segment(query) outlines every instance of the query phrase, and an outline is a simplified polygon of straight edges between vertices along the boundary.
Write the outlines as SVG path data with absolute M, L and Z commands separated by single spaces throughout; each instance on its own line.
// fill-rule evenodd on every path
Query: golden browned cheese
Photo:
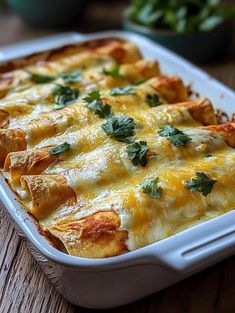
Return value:
M 213 107 L 210 101 L 203 97 L 193 100 L 189 99 L 187 88 L 178 76 L 166 76 L 161 73 L 157 60 L 143 60 L 135 45 L 115 39 L 93 41 L 80 45 L 74 45 L 11 62 L 0 66 L 0 160 L 0 164 L 3 174 L 25 210 L 31 213 L 37 221 L 42 233 L 60 250 L 72 255 L 93 258 L 111 257 L 137 249 L 172 235 L 184 229 L 222 214 L 234 208 L 235 204 L 235 140 L 234 123 L 218 125 Z M 186 186 L 197 177 L 198 173 L 205 174 L 211 185 L 209 189 L 193 190 Z M 57 85 L 77 90 L 72 101 L 56 96 L 53 90 Z M 135 155 L 128 153 L 128 148 L 133 149 L 131 143 L 148 145 L 145 154 L 146 162 L 139 162 L 142 151 Z M 120 137 L 114 136 L 120 127 L 116 119 L 130 118 Z M 157 186 L 146 190 L 142 187 L 145 181 L 157 179 Z M 132 132 L 128 140 L 123 140 L 130 124 L 132 125 Z M 111 136 L 104 128 L 113 118 L 115 122 L 108 126 Z M 171 130 L 177 131 L 173 136 L 166 133 Z M 103 110 L 110 110 L 109 114 L 105 115 Z M 66 79 L 67 75 L 72 73 L 72 78 Z M 36 82 L 32 75 L 36 74 Z
M 128 232 L 119 230 L 120 224 L 119 216 L 114 212 L 98 212 L 87 218 L 84 218 L 77 221 L 62 224 L 58 224 L 48 229 L 50 233 L 59 238 L 67 248 L 69 253 L 72 255 L 79 255 L 82 257 L 91 257 L 96 258 L 113 256 L 124 253 L 128 251 L 125 243 L 128 236 Z
M 169 103 L 173 103 L 187 101 L 188 99 L 188 91 L 179 77 L 173 76 L 163 76 L 158 79 L 159 80 L 154 80 L 150 81 L 150 83 L 156 90 L 160 90 L 161 92 L 161 96 Z

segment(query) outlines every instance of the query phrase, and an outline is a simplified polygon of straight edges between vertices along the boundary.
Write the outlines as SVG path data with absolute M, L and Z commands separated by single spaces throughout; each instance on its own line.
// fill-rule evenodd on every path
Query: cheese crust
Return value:
M 235 205 L 235 127 L 233 122 L 218 126 L 212 103 L 206 98 L 189 99 L 187 88 L 178 76 L 164 76 L 156 60 L 144 60 L 134 43 L 112 39 L 92 41 L 81 45 L 74 45 L 0 65 L 0 165 L 1 171 L 24 209 L 33 216 L 47 239 L 60 250 L 75 256 L 94 258 L 110 257 L 134 250 L 165 238 L 201 222 L 208 220 L 233 209 Z M 145 189 L 146 181 L 154 183 Z

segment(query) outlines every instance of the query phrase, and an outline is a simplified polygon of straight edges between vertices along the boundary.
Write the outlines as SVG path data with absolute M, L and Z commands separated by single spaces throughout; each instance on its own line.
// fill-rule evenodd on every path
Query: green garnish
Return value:
M 147 154 L 147 153 L 149 149 L 146 141 L 140 141 L 130 144 L 131 145 L 127 146 L 126 151 L 131 160 L 132 164 L 136 166 L 140 164 L 141 166 L 145 167 L 148 161 Z
M 105 103 L 101 100 L 101 97 L 99 91 L 92 91 L 92 92 L 87 95 L 89 96 L 84 97 L 84 100 L 87 102 L 86 107 L 94 112 L 94 114 L 95 114 L 102 118 L 108 118 L 111 114 L 111 106 Z
M 152 30 L 163 28 L 175 33 L 188 34 L 211 31 L 220 25 L 228 19 L 234 20 L 235 13 L 234 6 L 234 2 L 230 1 L 228 3 L 221 0 L 174 0 L 170 1 L 160 0 L 131 0 L 130 5 L 127 11 L 127 18 L 132 22 Z
M 166 125 L 158 131 L 158 134 L 162 137 L 166 137 L 171 143 L 177 147 L 184 146 L 189 142 L 193 139 L 192 138 L 188 136 L 188 135 L 174 127 L 175 126 L 167 125 Z
M 163 103 L 160 100 L 159 96 L 156 94 L 150 95 L 152 94 L 148 94 L 146 97 L 146 101 L 150 107 L 155 107 L 160 105 Z
M 62 144 L 55 147 L 50 150 L 49 149 L 49 154 L 53 155 L 57 155 L 65 151 L 71 150 L 70 149 L 70 144 L 69 144 L 66 142 Z
M 130 95 L 135 93 L 135 91 L 134 87 L 130 86 L 126 86 L 128 87 L 120 87 L 112 88 L 109 93 L 109 94 L 113 96 L 126 95 Z
M 103 68 L 102 73 L 105 75 L 115 77 L 119 75 L 120 66 L 119 64 L 115 64 L 110 70 L 105 68 Z
M 206 196 L 212 191 L 213 185 L 218 181 L 209 178 L 207 175 L 202 172 L 197 172 L 196 174 L 196 178 L 194 178 L 186 182 L 185 187 L 186 189 L 191 191 L 194 192 L 200 192 L 204 195 L 202 196 Z
M 113 115 L 108 119 L 106 123 L 102 124 L 102 128 L 109 137 L 121 142 L 131 143 L 133 141 L 133 137 L 135 132 L 136 125 L 133 118 L 129 117 L 125 115 L 119 116 L 117 117 Z
M 53 88 L 52 93 L 55 97 L 56 107 L 54 108 L 58 109 L 61 109 L 75 102 L 79 95 L 79 90 L 77 89 L 73 89 L 68 86 L 57 85 Z
M 60 77 L 64 80 L 66 84 L 78 83 L 82 81 L 82 78 L 81 73 L 78 69 L 77 71 L 70 71 L 62 72 L 60 75 Z
M 43 74 L 28 72 L 31 76 L 30 77 L 31 81 L 37 84 L 42 84 L 51 82 L 55 80 L 56 78 L 55 76 L 51 76 Z
M 140 85 L 146 81 L 146 79 L 144 78 L 141 78 L 137 79 L 134 83 L 134 85 L 138 86 L 139 85 Z
M 159 179 L 158 177 L 155 179 L 146 179 L 141 185 L 142 188 L 144 193 L 150 196 L 151 198 L 159 200 L 161 198 L 163 189 L 162 188 L 162 187 L 158 185 L 159 183 Z

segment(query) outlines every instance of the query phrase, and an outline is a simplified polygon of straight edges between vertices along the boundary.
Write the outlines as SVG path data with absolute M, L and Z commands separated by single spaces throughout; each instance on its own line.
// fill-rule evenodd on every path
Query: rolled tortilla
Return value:
M 231 147 L 235 148 L 235 124 L 234 122 L 230 122 L 230 123 L 218 125 L 210 125 L 203 128 L 206 129 L 211 130 L 218 133 L 223 136 L 226 141 Z
M 153 79 L 149 81 L 153 88 L 157 90 L 163 99 L 164 99 L 169 103 L 174 103 L 186 101 L 188 100 L 188 91 L 186 87 L 180 78 L 176 76 L 160 76 L 156 79 Z
M 106 55 L 110 56 L 116 60 L 119 64 L 129 63 L 133 63 L 141 59 L 141 55 L 138 49 L 134 44 L 127 42 L 122 43 L 124 42 L 112 41 L 114 42 L 110 42 L 110 44 L 100 47 L 95 50 L 95 53 L 97 53 L 101 55 Z
M 2 166 L 8 153 L 15 151 L 20 151 L 25 150 L 27 146 L 26 139 L 26 135 L 24 131 L 20 129 L 0 129 L 0 166 Z
M 27 175 L 21 177 L 22 186 L 25 190 L 28 196 L 32 203 L 31 209 L 31 213 L 39 220 L 44 218 L 51 214 L 54 210 L 62 206 L 68 205 L 66 206 L 72 205 L 76 203 L 76 195 L 72 188 L 68 186 L 66 179 L 60 175 Z
M 83 257 L 101 258 L 118 255 L 127 252 L 127 248 L 125 242 L 128 236 L 127 231 L 119 230 L 120 224 L 120 218 L 116 213 L 112 211 L 106 212 L 99 212 L 85 218 L 61 224 L 57 224 L 49 228 L 48 231 L 53 235 L 61 240 L 66 248 L 67 252 L 71 255 Z
M 58 157 L 54 155 L 49 154 L 49 151 L 52 147 L 45 148 L 33 150 L 14 152 L 9 153 L 5 161 L 4 166 L 4 171 L 9 171 L 14 184 L 21 182 L 20 181 L 20 177 L 23 175 L 35 175 L 40 174 L 51 164 L 57 161 Z
M 213 125 L 217 124 L 217 121 L 215 113 L 211 102 L 206 98 L 199 98 L 195 100 L 188 102 L 184 102 L 177 104 L 180 106 L 185 106 L 188 110 L 192 117 L 197 121 L 204 125 Z
M 148 79 L 159 76 L 160 74 L 160 69 L 158 63 L 154 60 L 140 60 L 135 63 L 131 64 L 124 64 L 120 66 L 119 74 L 124 77 L 130 82 L 134 84 L 135 83 L 137 82 L 138 78 Z

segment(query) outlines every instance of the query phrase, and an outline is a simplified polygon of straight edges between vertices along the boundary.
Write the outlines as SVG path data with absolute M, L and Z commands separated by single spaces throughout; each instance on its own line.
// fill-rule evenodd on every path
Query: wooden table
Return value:
M 56 292 L 42 271 L 19 238 L 4 213 L 2 207 L 0 207 L 0 313 L 73 313 L 78 312 L 83 313 L 92 311 L 70 305 Z M 108 311 L 114 313 L 186 313 L 235 313 L 235 255 L 222 262 L 171 287 L 129 305 Z M 0 46 L 9 43 L 42 36 L 54 33 L 50 31 L 32 29 L 25 25 L 20 18 L 7 9 L 0 9 Z M 234 59 L 235 51 L 234 46 L 228 55 L 216 63 L 201 67 L 231 87 L 235 89 L 235 64 Z M 106 3 L 105 8 L 102 10 L 94 5 L 95 18 L 99 19 L 99 23 L 104 20 L 102 15 L 107 13 L 113 4 Z M 78 27 L 78 31 L 94 31 L 97 24 L 94 20 L 93 25 L 89 25 L 90 28 Z M 115 11 L 118 17 L 121 11 L 119 5 Z M 119 25 L 117 23 L 108 28 L 115 28 Z M 102 24 L 101 29 L 108 27 Z

